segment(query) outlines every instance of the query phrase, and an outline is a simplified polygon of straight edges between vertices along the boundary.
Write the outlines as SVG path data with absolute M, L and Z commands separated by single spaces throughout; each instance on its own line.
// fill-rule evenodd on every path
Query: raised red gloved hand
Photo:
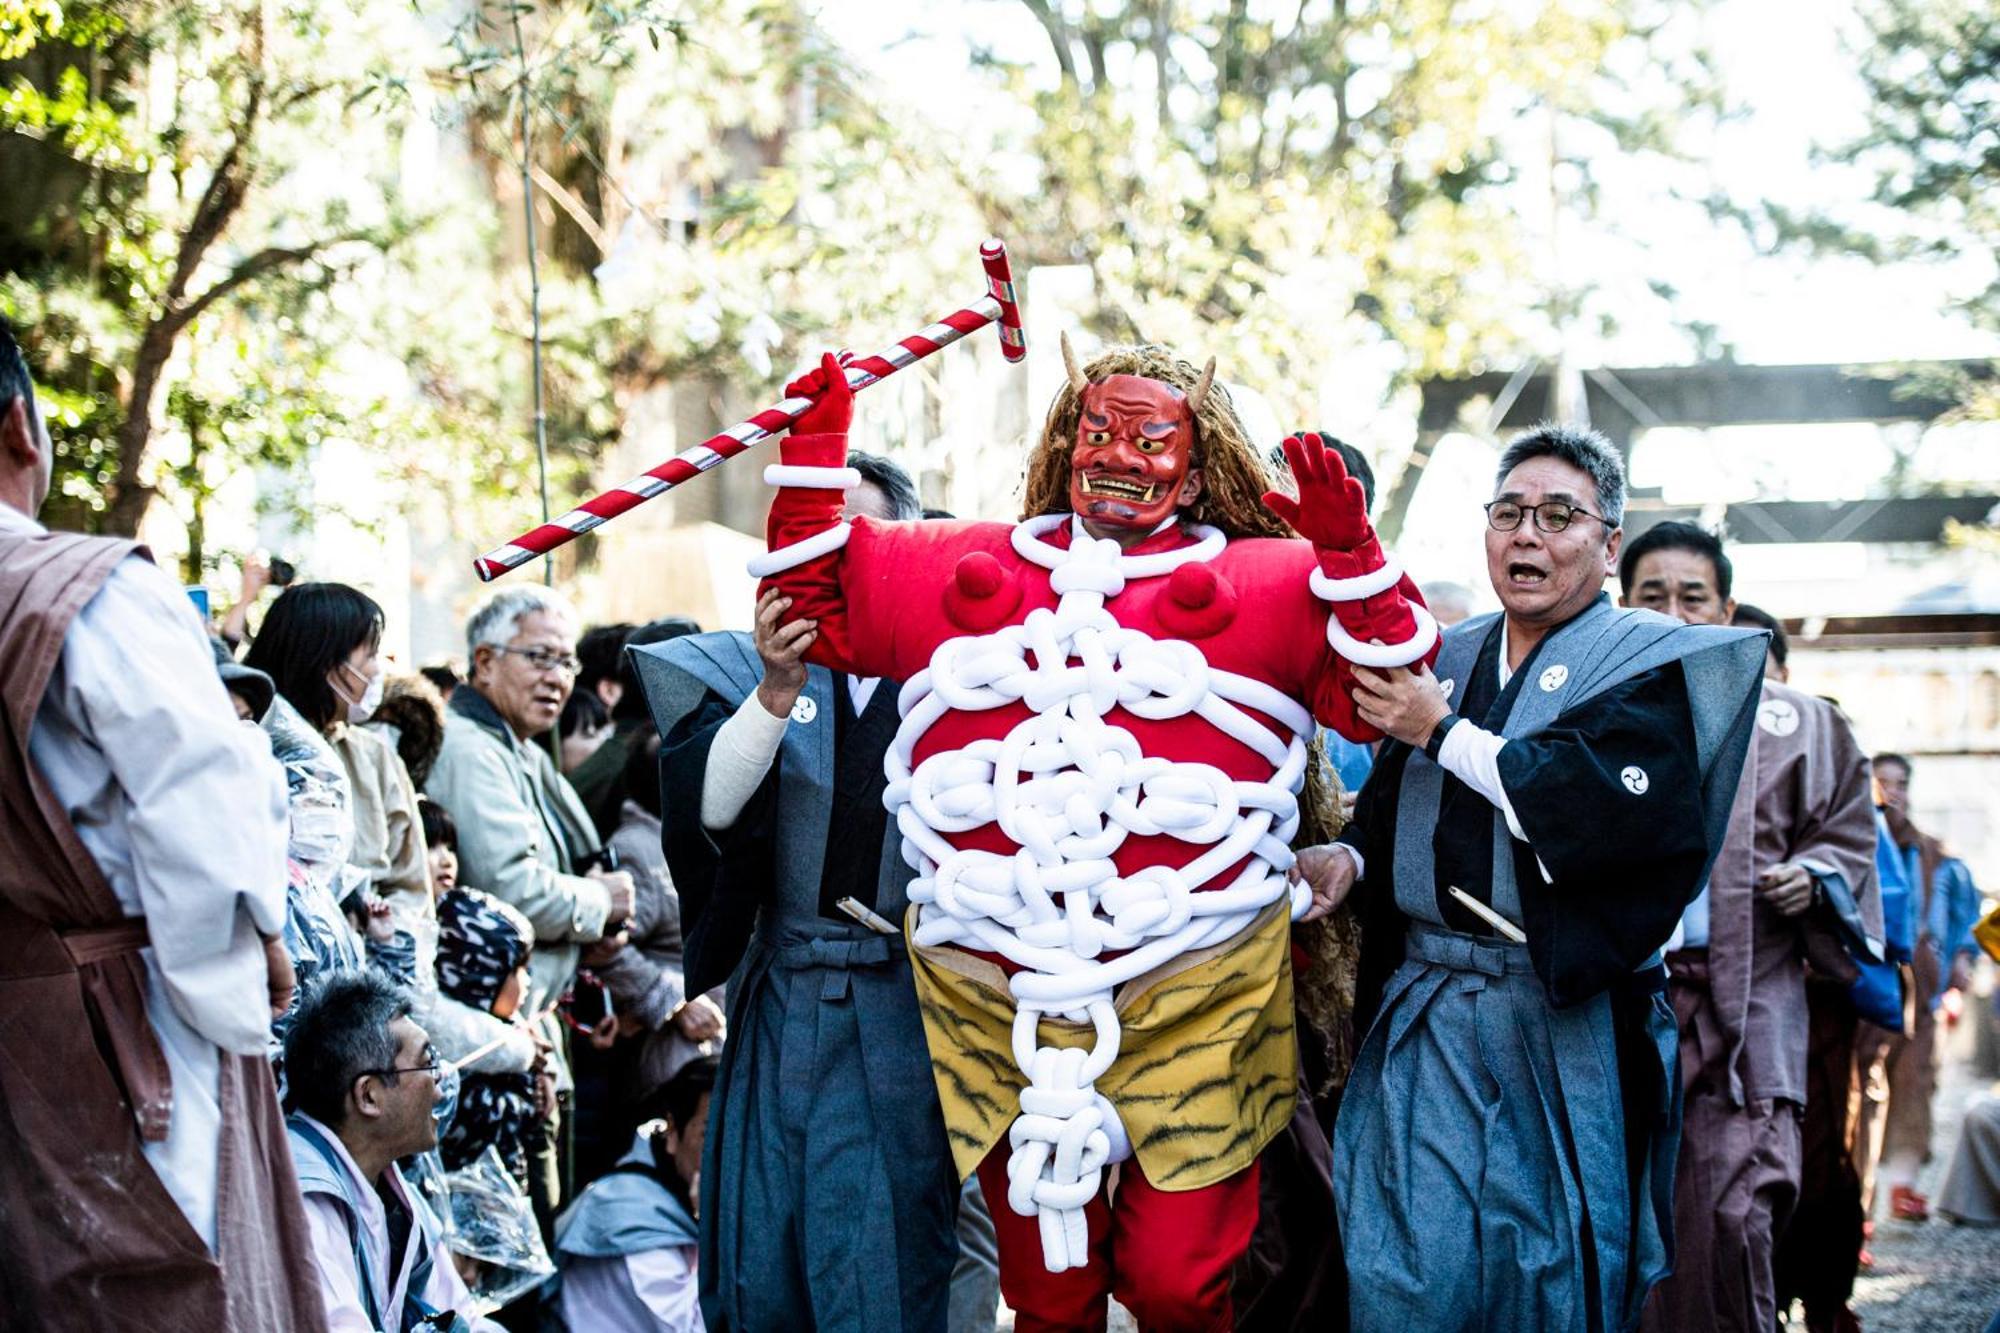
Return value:
M 1348 475 L 1339 451 L 1323 443 L 1320 436 L 1310 433 L 1286 438 L 1282 445 L 1299 492 L 1296 499 L 1275 490 L 1264 495 L 1264 505 L 1319 549 L 1347 551 L 1360 547 L 1374 537 L 1362 483 Z
M 846 434 L 851 424 L 853 413 L 853 392 L 846 382 L 843 366 L 852 359 L 852 352 L 824 352 L 819 367 L 787 384 L 785 397 L 810 397 L 816 401 L 792 426 L 793 434 Z

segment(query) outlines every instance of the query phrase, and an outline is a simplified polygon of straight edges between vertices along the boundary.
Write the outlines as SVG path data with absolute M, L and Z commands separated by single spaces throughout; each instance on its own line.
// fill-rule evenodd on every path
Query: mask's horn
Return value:
M 1072 348 L 1065 332 L 1060 334 L 1059 341 L 1068 379 L 1072 388 L 1080 395 L 1089 387 L 1089 381 L 1079 368 Z
M 1191 418 L 1198 415 L 1211 389 L 1214 379 L 1216 364 L 1215 358 L 1211 357 L 1207 363 L 1200 380 L 1193 392 L 1188 397 Z

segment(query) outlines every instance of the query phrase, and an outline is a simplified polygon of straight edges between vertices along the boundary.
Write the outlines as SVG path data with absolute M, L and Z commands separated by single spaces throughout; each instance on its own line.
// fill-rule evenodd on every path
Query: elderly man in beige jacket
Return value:
M 574 977 L 583 947 L 614 935 L 633 912 L 633 884 L 626 872 L 584 867 L 600 849 L 599 839 L 577 796 L 537 739 L 552 729 L 574 684 L 577 616 L 561 596 L 539 585 L 519 585 L 495 594 L 474 611 L 467 628 L 469 679 L 450 699 L 443 746 L 427 784 L 428 795 L 451 813 L 458 827 L 461 882 L 488 891 L 522 911 L 536 931 L 528 1012 L 546 1011 Z M 529 1182 L 539 1216 L 548 1218 L 563 1194 L 557 1171 L 569 1130 L 565 1116 L 551 1117 L 545 1148 L 536 1155 Z M 549 1019 L 543 1032 L 557 1049 L 558 1087 L 566 1091 L 569 1083 L 560 1026 Z

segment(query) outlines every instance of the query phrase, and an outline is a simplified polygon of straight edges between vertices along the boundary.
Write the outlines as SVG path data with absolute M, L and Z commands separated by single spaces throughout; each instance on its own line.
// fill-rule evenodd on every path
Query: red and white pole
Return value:
M 792 425 L 814 401 L 801 397 L 784 399 L 619 486 L 594 497 L 564 515 L 478 557 L 474 566 L 482 581 L 489 581 L 557 548 L 580 535 L 706 471 Z M 856 393 L 990 323 L 998 323 L 1004 357 L 1014 363 L 1025 357 L 1025 339 L 1005 246 L 997 239 L 990 239 L 981 246 L 981 261 L 988 280 L 988 295 L 878 353 L 847 364 L 846 381 Z

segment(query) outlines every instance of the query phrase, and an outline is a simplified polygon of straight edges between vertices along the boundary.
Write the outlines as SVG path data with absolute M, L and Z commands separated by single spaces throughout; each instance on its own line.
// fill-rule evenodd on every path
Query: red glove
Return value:
M 1368 514 L 1365 493 L 1360 482 L 1348 475 L 1338 450 L 1324 444 L 1316 433 L 1286 438 L 1282 445 L 1298 490 L 1297 500 L 1276 490 L 1263 495 L 1265 506 L 1320 550 L 1355 551 L 1375 536 Z
M 809 397 L 815 400 L 791 427 L 793 434 L 846 434 L 851 424 L 853 413 L 853 393 L 846 381 L 843 368 L 852 358 L 852 352 L 824 352 L 819 367 L 792 381 L 785 388 L 786 397 Z

